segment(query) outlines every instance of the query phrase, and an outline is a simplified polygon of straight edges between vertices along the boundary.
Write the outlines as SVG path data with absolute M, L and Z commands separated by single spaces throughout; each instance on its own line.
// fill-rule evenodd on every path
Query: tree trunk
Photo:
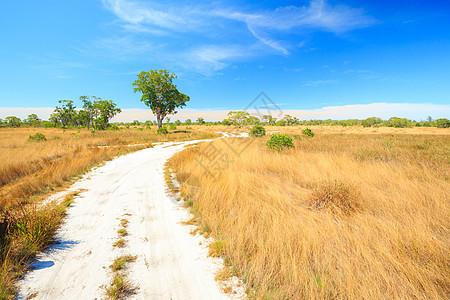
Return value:
M 157 121 L 158 129 L 162 127 L 163 117 L 160 116 L 162 115 L 157 114 Z

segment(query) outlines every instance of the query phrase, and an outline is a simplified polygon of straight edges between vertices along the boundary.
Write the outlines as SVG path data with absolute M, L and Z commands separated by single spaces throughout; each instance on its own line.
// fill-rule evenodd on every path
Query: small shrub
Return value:
M 174 124 L 170 124 L 169 127 L 170 130 L 176 130 L 177 128 Z
M 193 129 L 189 126 L 186 127 L 187 130 L 191 129 Z
M 167 134 L 169 133 L 166 127 L 162 127 L 157 130 L 157 134 Z
M 307 128 L 303 130 L 302 133 L 304 135 L 308 137 L 306 138 L 313 137 L 314 137 L 315 134 L 314 133 L 311 129 Z
M 335 213 L 341 213 L 347 215 L 356 211 L 361 207 L 359 201 L 361 196 L 357 189 L 353 186 L 348 184 L 336 181 L 334 181 L 322 185 L 314 189 L 314 190 L 310 199 L 310 203 L 313 208 L 320 210 L 324 209 L 328 209 Z
M 266 144 L 269 149 L 274 150 L 281 151 L 285 149 L 292 148 L 294 147 L 292 138 L 284 134 L 273 134 L 267 142 Z
M 266 133 L 265 128 L 263 126 L 259 125 L 254 125 L 249 134 L 251 136 L 256 137 L 260 137 L 265 135 Z
M 122 237 L 127 235 L 127 233 L 126 229 L 119 229 L 117 232 L 119 235 L 120 236 Z
M 57 136 L 55 136 L 54 135 L 53 140 L 61 140 L 61 137 Z
M 110 130 L 116 131 L 120 129 L 119 128 L 117 125 L 113 124 L 110 128 Z M 129 128 L 129 126 L 126 127 Z
M 44 134 L 40 133 L 36 133 L 35 135 L 29 135 L 28 141 L 40 142 L 45 141 L 47 140 Z

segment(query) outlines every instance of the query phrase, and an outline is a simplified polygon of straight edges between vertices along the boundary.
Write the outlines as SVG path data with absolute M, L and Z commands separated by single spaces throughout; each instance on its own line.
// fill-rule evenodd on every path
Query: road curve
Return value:
M 167 143 L 119 157 L 94 170 L 72 186 L 71 190 L 84 190 L 75 199 L 56 235 L 57 243 L 38 256 L 31 269 L 19 283 L 18 299 L 26 299 L 31 296 L 35 299 L 105 299 L 105 286 L 111 281 L 112 275 L 109 266 L 116 257 L 127 254 L 136 255 L 137 261 L 130 264 L 127 272 L 130 280 L 138 289 L 131 299 L 230 299 L 228 295 L 223 293 L 214 279 L 214 274 L 221 266 L 220 260 L 208 258 L 206 244 L 199 245 L 199 238 L 189 234 L 190 228 L 179 223 L 189 217 L 186 209 L 166 195 L 163 174 L 163 165 L 171 156 L 185 147 L 199 141 L 191 141 L 179 143 Z M 124 248 L 113 248 L 113 244 L 118 238 L 117 231 L 123 218 L 128 219 L 126 243 Z

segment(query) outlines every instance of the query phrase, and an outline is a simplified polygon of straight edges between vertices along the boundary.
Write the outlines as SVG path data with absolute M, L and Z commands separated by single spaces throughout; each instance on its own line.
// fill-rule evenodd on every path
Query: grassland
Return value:
M 300 134 L 303 127 L 267 127 L 272 131 L 286 132 L 294 138 L 295 148 L 280 153 L 269 151 L 265 145 L 267 137 L 259 138 L 218 140 L 187 149 L 171 158 L 168 165 L 175 173 L 186 201 L 196 213 L 197 219 L 217 241 L 213 252 L 223 256 L 233 274 L 240 276 L 247 283 L 249 294 L 257 298 L 282 299 L 447 299 L 450 292 L 450 234 L 449 230 L 450 200 L 450 130 L 431 128 L 398 129 L 392 128 L 345 128 L 312 127 L 317 136 L 307 139 Z
M 166 135 L 157 135 L 154 127 L 150 129 L 141 127 L 125 129 L 114 131 L 100 131 L 92 132 L 84 129 L 80 130 L 74 129 L 14 128 L 0 128 L 0 299 L 14 297 L 14 281 L 21 276 L 30 258 L 47 246 L 62 217 L 67 206 L 64 201 L 61 205 L 42 205 L 41 201 L 47 197 L 51 192 L 56 191 L 68 184 L 79 175 L 102 162 L 118 155 L 152 146 L 154 142 L 175 141 L 210 138 L 217 136 L 211 128 L 204 126 L 192 126 L 192 130 L 180 127 Z M 28 140 L 29 136 L 39 132 L 46 136 L 46 141 L 37 142 Z

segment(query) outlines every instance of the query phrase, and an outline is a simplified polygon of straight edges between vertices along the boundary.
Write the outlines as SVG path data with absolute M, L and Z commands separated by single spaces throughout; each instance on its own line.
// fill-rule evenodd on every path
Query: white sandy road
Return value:
M 31 295 L 36 299 L 105 299 L 105 287 L 111 280 L 112 274 L 108 267 L 116 257 L 127 254 L 137 255 L 137 261 L 129 264 L 128 276 L 134 285 L 139 287 L 131 299 L 228 299 L 232 296 L 223 293 L 214 279 L 214 273 L 222 267 L 221 259 L 207 258 L 207 246 L 205 242 L 200 246 L 201 237 L 189 235 L 191 228 L 179 223 L 190 218 L 186 209 L 166 195 L 163 174 L 163 166 L 168 158 L 188 145 L 199 141 L 191 141 L 180 143 L 167 143 L 116 158 L 86 175 L 84 179 L 72 185 L 71 190 L 84 189 L 68 210 L 64 221 L 56 236 L 57 243 L 36 258 L 29 273 L 19 283 L 20 289 L 18 299 L 25 299 Z M 118 238 L 119 223 L 122 218 L 128 219 L 126 246 L 122 248 L 113 248 L 113 244 Z M 232 297 L 243 297 L 242 292 Z

